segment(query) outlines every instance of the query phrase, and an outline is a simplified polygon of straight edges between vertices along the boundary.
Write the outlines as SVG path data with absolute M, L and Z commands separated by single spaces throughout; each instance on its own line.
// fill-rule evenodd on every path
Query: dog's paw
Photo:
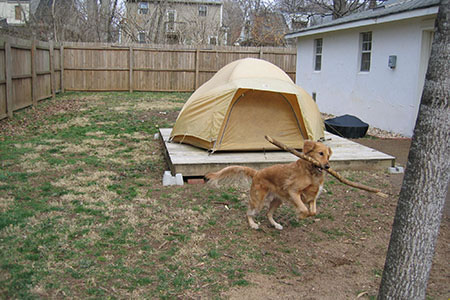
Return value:
M 274 227 L 278 230 L 283 230 L 283 226 L 280 224 L 276 223 L 275 225 L 274 223 Z
M 301 220 L 302 220 L 308 217 L 309 215 L 309 213 L 301 213 L 298 215 L 298 219 Z
M 250 227 L 253 229 L 258 230 L 259 229 L 259 225 L 255 223 L 251 224 L 250 223 Z

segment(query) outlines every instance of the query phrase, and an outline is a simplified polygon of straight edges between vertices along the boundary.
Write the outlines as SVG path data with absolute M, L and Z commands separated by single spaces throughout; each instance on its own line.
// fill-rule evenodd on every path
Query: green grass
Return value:
M 186 219 L 172 210 L 172 201 L 178 209 L 184 209 L 191 196 L 174 201 L 184 191 L 178 188 L 161 190 L 157 185 L 164 162 L 157 142 L 152 139 L 159 127 L 173 125 L 157 117 L 161 107 L 156 111 L 146 108 L 151 102 L 166 103 L 168 111 L 179 110 L 189 95 L 181 93 L 105 93 L 101 94 L 81 93 L 66 93 L 55 100 L 62 105 L 71 98 L 91 98 L 80 111 L 52 114 L 23 130 L 23 134 L 3 137 L 0 144 L 2 167 L 0 171 L 0 191 L 13 199 L 0 213 L 0 272 L 6 275 L 0 277 L 0 298 L 31 298 L 55 295 L 58 291 L 67 297 L 94 298 L 112 295 L 114 290 L 120 290 L 119 298 L 134 294 L 149 298 L 173 298 L 194 286 L 208 285 L 217 292 L 227 287 L 220 283 L 220 271 L 225 267 L 237 269 L 235 276 L 230 275 L 231 285 L 244 286 L 249 283 L 243 278 L 246 273 L 237 267 L 238 263 L 229 263 L 223 252 L 232 250 L 214 246 L 208 250 L 191 253 L 191 246 L 204 241 L 198 238 L 206 233 L 219 222 L 221 216 L 204 203 L 198 202 L 208 194 L 218 201 L 225 201 L 237 207 L 241 205 L 235 190 L 228 190 L 217 195 L 209 189 L 196 191 L 196 202 L 188 214 L 203 216 L 204 221 L 198 221 L 193 217 Z M 32 111 L 25 110 L 16 114 L 16 121 L 30 118 Z M 203 263 L 207 266 L 192 273 L 191 265 Z M 130 108 L 116 109 L 125 105 Z
M 167 168 L 159 141 L 152 138 L 161 126 L 172 126 L 177 113 L 190 95 L 186 93 L 77 93 L 70 92 L 58 96 L 56 100 L 43 101 L 38 107 L 39 113 L 26 109 L 16 113 L 14 119 L 10 121 L 18 130 L 14 135 L 0 134 L 0 299 L 44 299 L 48 298 L 117 299 L 138 298 L 142 299 L 217 298 L 230 288 L 244 288 L 252 284 L 249 279 L 253 273 L 275 276 L 300 277 L 309 272 L 298 265 L 298 261 L 305 259 L 307 268 L 313 269 L 322 263 L 306 255 L 312 243 L 334 240 L 347 235 L 343 228 L 334 228 L 332 224 L 342 215 L 335 210 L 345 201 L 333 201 L 335 192 L 342 184 L 332 181 L 326 183 L 327 192 L 320 203 L 317 217 L 298 221 L 295 212 L 287 204 L 278 210 L 276 217 L 288 230 L 297 232 L 289 236 L 270 227 L 264 213 L 258 217 L 262 230 L 256 231 L 249 230 L 245 217 L 247 196 L 239 189 L 231 188 L 213 189 L 208 186 L 161 187 L 162 172 Z M 352 207 L 360 209 L 366 201 L 361 197 Z M 308 227 L 317 228 L 316 232 L 307 232 Z M 376 208 L 378 204 L 372 203 L 369 208 Z

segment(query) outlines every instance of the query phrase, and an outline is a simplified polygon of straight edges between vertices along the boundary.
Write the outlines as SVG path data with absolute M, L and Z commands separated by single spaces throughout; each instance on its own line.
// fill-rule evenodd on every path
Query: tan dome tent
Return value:
M 196 90 L 187 101 L 179 114 L 171 134 L 171 140 L 192 145 L 213 151 L 232 150 L 261 150 L 278 149 L 266 140 L 263 136 L 268 135 L 291 147 L 302 148 L 304 139 L 318 140 L 324 136 L 324 125 L 316 103 L 304 90 L 295 84 L 285 72 L 273 64 L 259 59 L 247 58 L 232 62 L 221 69 L 208 81 Z

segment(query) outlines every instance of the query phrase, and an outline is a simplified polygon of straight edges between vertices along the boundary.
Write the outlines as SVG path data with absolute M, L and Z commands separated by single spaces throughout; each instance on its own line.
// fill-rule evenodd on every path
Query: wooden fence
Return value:
M 36 105 L 38 101 L 54 96 L 56 92 L 61 90 L 62 75 L 61 68 L 61 46 L 34 40 L 33 41 L 25 40 L 4 36 L 0 36 L 0 119 L 7 117 L 12 117 L 14 111 L 32 105 Z
M 5 65 L 0 70 L 0 118 L 11 117 L 14 111 L 35 104 L 40 100 L 54 96 L 56 92 L 73 91 L 158 91 L 192 92 L 209 79 L 222 67 L 235 60 L 247 57 L 260 58 L 276 64 L 295 81 L 296 52 L 294 48 L 250 47 L 228 47 L 220 46 L 206 47 L 155 45 L 128 45 L 77 43 L 55 44 L 37 41 L 29 41 L 6 37 L 0 37 L 0 66 Z

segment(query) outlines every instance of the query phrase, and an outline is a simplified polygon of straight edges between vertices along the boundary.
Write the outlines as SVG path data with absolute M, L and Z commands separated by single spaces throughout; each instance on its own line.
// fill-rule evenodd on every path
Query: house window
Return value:
M 322 55 L 322 51 L 323 39 L 321 38 L 319 39 L 315 39 L 314 42 L 314 70 L 316 71 L 320 71 L 321 69 Z
M 174 32 L 175 30 L 176 10 L 169 10 L 167 13 L 168 21 L 166 26 L 166 30 L 169 32 Z
M 145 32 L 141 31 L 138 33 L 138 42 L 141 43 L 145 43 Z
M 217 36 L 210 36 L 209 39 L 209 44 L 212 45 L 217 45 Z
M 200 5 L 199 8 L 199 16 L 201 16 L 206 17 L 207 13 L 207 6 L 203 5 Z
M 370 70 L 371 59 L 372 39 L 372 33 L 370 32 L 365 32 L 360 34 L 361 44 L 361 56 L 360 71 L 365 72 L 371 71 Z
M 21 6 L 17 5 L 16 7 L 15 5 L 15 20 L 23 21 L 22 20 L 22 11 Z
M 146 14 L 148 13 L 149 3 L 147 2 L 139 2 L 138 7 L 138 13 L 141 14 Z
M 166 35 L 166 40 L 167 44 L 178 44 L 179 42 L 179 35 L 175 33 L 171 33 Z

